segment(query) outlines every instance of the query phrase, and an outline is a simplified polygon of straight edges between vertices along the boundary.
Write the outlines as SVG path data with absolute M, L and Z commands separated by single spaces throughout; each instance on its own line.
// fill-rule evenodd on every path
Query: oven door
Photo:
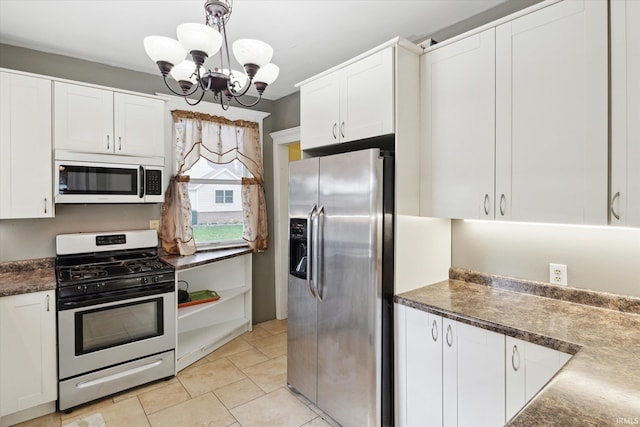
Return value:
M 58 301 L 59 367 L 59 379 L 63 379 L 169 350 L 175 349 L 176 336 L 175 327 L 176 306 L 174 283 L 136 290 L 124 295 L 105 295 L 92 298 L 89 305 L 85 301 Z

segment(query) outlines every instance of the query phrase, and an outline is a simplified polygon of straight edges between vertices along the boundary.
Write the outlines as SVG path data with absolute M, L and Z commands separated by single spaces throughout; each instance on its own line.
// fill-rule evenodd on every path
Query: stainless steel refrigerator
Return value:
M 313 158 L 292 162 L 289 171 L 289 216 L 290 238 L 288 297 L 288 334 L 287 383 L 344 427 L 388 426 L 393 424 L 392 296 L 393 292 L 393 157 L 378 148 Z

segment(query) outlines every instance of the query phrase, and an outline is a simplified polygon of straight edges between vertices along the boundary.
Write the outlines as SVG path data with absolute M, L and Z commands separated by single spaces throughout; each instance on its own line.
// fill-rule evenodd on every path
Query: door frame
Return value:
M 269 133 L 273 141 L 274 210 L 274 265 L 275 287 L 276 319 L 282 320 L 288 317 L 287 303 L 288 299 L 288 182 L 289 145 L 300 141 L 300 126 Z

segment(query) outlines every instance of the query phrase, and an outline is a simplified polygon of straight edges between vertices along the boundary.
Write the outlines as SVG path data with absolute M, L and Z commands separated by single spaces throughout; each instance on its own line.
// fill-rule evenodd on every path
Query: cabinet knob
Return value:
M 519 351 L 517 345 L 514 345 L 512 351 L 512 366 L 513 370 L 517 372 L 519 370 L 520 366 L 520 358 Z M 517 366 L 516 363 L 516 356 L 517 358 Z
M 119 141 L 119 146 L 118 150 L 121 151 L 122 149 L 122 137 L 120 136 L 118 137 Z
M 107 143 L 107 150 L 110 150 L 110 135 L 106 135 Z
M 446 341 L 448 346 L 451 347 L 452 347 L 453 341 L 453 334 L 452 329 L 450 323 L 447 327 L 446 336 Z
M 506 199 L 505 195 L 501 193 L 499 207 L 501 216 L 505 216 Z
M 50 310 L 50 296 L 48 295 L 46 295 L 46 311 L 49 312 Z
M 432 330 L 431 332 L 432 338 L 434 342 L 437 341 L 438 337 L 437 323 L 435 319 L 432 324 Z
M 340 133 L 342 138 L 345 138 L 344 127 L 345 127 L 345 123 L 343 120 L 341 123 L 340 129 Z
M 47 214 L 47 205 L 48 201 L 46 197 L 44 199 L 44 213 Z
M 616 220 L 620 220 L 620 216 L 619 213 L 616 212 L 615 209 L 614 205 L 616 200 L 619 199 L 620 195 L 620 192 L 616 192 L 611 200 L 610 207 L 610 211 L 613 216 Z
M 490 207 L 489 202 L 490 204 L 490 199 L 488 194 L 485 194 L 483 203 L 484 211 L 485 215 L 489 215 L 489 211 Z
M 337 123 L 334 123 L 333 126 L 332 132 L 334 140 L 335 139 L 337 139 Z

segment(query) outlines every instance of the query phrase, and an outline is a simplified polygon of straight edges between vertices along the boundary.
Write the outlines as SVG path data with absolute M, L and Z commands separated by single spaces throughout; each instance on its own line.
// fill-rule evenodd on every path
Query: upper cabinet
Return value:
M 422 179 L 426 185 L 422 186 L 421 211 L 430 216 L 453 218 L 493 218 L 494 208 L 495 90 L 495 30 L 492 28 L 423 55 L 421 59 L 422 75 L 422 137 L 424 141 Z
M 611 2 L 611 126 L 611 163 L 610 216 L 611 224 L 640 227 L 640 166 L 640 85 L 640 25 L 640 2 L 633 0 L 616 0 Z
M 422 178 L 421 214 L 459 218 L 483 218 L 522 221 L 586 224 L 607 224 L 608 137 L 607 2 L 569 0 L 547 6 L 495 27 L 427 52 L 422 62 L 423 130 L 426 146 L 422 156 L 424 174 Z
M 54 133 L 55 148 L 73 151 L 122 155 L 164 157 L 164 101 L 148 97 L 115 92 L 108 90 L 59 82 L 55 82 Z
M 394 133 L 394 47 L 389 47 L 307 83 L 301 84 L 301 146 L 303 150 L 342 142 L 353 141 L 375 136 Z
M 53 206 L 51 112 L 51 80 L 4 72 L 0 72 L 0 219 L 54 217 Z

